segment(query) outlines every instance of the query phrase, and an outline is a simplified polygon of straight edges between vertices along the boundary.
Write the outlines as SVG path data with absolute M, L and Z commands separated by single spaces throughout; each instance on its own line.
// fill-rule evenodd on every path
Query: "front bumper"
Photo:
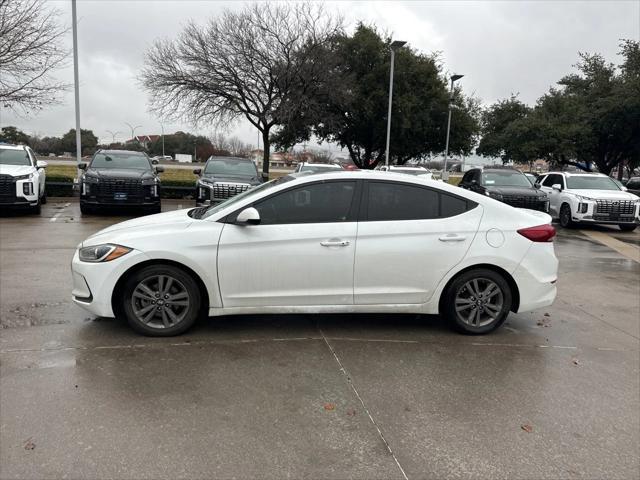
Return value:
M 621 224 L 636 225 L 640 224 L 640 205 L 636 204 L 632 211 L 628 210 L 620 212 L 608 207 L 607 212 L 599 211 L 597 201 L 583 199 L 578 203 L 577 208 L 572 209 L 572 221 L 579 223 L 606 224 L 620 225 Z
M 113 317 L 112 300 L 113 292 L 117 282 L 127 270 L 139 263 L 149 259 L 144 253 L 134 250 L 123 256 L 110 262 L 89 263 L 80 261 L 78 249 L 76 250 L 71 265 L 72 278 L 73 282 L 72 301 L 87 311 L 98 317 Z
M 7 175 L 2 175 L 3 179 L 0 183 L 0 207 L 25 207 L 38 205 L 38 184 L 32 179 L 15 180 Z

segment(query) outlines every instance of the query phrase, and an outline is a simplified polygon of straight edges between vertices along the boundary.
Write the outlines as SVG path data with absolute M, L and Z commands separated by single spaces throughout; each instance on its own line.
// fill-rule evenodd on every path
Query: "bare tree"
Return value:
M 70 86 L 51 77 L 53 71 L 63 67 L 70 51 L 61 45 L 63 37 L 68 30 L 57 22 L 58 10 L 44 7 L 44 0 L 0 0 L 0 104 L 6 108 L 26 113 L 41 109 L 47 105 L 59 103 L 61 93 Z
M 251 149 L 250 146 L 241 140 L 236 136 L 229 138 L 228 141 L 229 149 L 232 155 L 240 157 L 247 157 Z
M 160 115 L 188 117 L 195 122 L 212 121 L 225 125 L 243 116 L 261 132 L 264 145 L 263 171 L 268 173 L 269 165 L 270 130 L 285 118 L 294 98 L 312 90 L 312 85 L 320 79 L 326 69 L 315 56 L 333 36 L 342 31 L 342 20 L 326 14 L 320 5 L 308 3 L 271 3 L 263 2 L 249 5 L 239 12 L 227 11 L 203 27 L 190 22 L 176 41 L 158 40 L 147 53 L 141 77 L 142 84 L 151 94 L 151 109 Z

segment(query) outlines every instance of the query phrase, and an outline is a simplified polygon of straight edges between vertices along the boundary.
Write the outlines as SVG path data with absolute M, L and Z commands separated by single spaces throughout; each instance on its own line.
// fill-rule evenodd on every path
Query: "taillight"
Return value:
M 528 239 L 534 242 L 551 242 L 553 238 L 556 234 L 556 229 L 551 225 L 546 224 L 537 226 L 525 228 L 517 230 L 518 233 Z

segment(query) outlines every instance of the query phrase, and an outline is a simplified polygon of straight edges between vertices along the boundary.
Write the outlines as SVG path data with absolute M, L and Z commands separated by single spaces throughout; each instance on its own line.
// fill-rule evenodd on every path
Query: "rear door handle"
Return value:
M 459 235 L 453 234 L 443 236 L 439 237 L 439 240 L 445 242 L 460 242 L 465 240 L 466 236 Z
M 323 246 L 327 247 L 338 246 L 346 246 L 350 245 L 350 242 L 346 240 L 340 240 L 330 239 L 332 240 L 322 241 L 321 240 L 320 245 Z

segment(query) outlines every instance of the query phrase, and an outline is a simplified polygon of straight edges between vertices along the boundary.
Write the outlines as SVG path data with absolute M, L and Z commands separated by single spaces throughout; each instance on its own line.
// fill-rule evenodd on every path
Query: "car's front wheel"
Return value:
M 628 232 L 634 231 L 637 227 L 637 225 L 629 224 L 620 224 L 619 227 L 621 231 Z
M 571 207 L 566 203 L 561 206 L 559 218 L 561 226 L 565 228 L 571 228 L 575 226 L 575 222 L 572 219 Z
M 512 305 L 512 293 L 508 283 L 499 273 L 488 269 L 473 269 L 465 272 L 456 277 L 445 292 L 444 303 L 442 307 L 444 315 L 455 329 L 466 334 L 483 334 L 491 332 L 497 328 L 505 321 Z
M 127 279 L 123 290 L 122 309 L 131 327 L 138 332 L 150 336 L 171 336 L 183 333 L 194 324 L 199 314 L 201 305 L 201 296 L 198 286 L 192 277 L 182 269 L 169 265 L 151 265 L 136 272 Z

